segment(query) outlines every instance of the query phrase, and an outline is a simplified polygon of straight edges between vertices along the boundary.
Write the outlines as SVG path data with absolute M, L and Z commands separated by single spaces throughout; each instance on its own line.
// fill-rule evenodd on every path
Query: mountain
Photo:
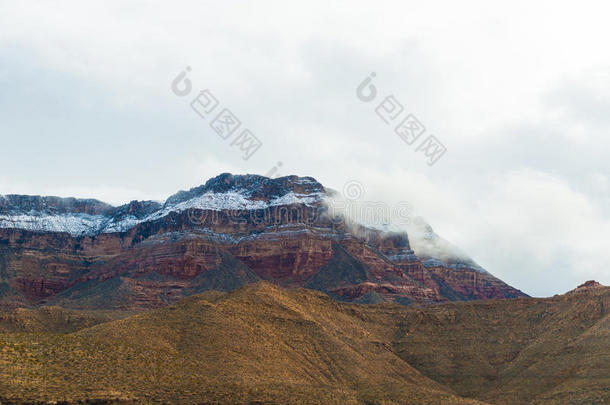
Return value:
M 592 290 L 596 290 L 604 287 L 603 285 L 599 283 L 594 280 L 590 280 L 580 285 L 575 289 L 567 293 L 570 294 L 585 292 L 588 292 Z
M 0 197 L 0 306 L 7 308 L 47 304 L 74 308 L 135 310 L 161 307 L 176 302 L 185 296 L 212 289 L 231 291 L 249 283 L 265 280 L 284 287 L 305 287 L 325 292 L 336 300 L 370 303 L 388 301 L 417 305 L 450 301 L 522 297 L 526 295 L 497 279 L 436 234 L 420 219 L 412 229 L 418 243 L 412 247 L 409 233 L 376 229 L 348 221 L 329 208 L 333 193 L 310 177 L 289 176 L 273 179 L 255 175 L 233 175 L 225 173 L 209 180 L 204 185 L 176 193 L 164 202 L 136 201 L 117 207 L 90 199 L 8 195 Z
M 43 307 L 33 310 L 0 310 L 0 329 L 13 333 L 0 333 L 0 403 L 66 403 L 301 404 L 571 404 L 602 404 L 610 402 L 610 288 L 602 286 L 545 299 L 482 300 L 417 307 L 386 303 L 370 305 L 337 302 L 322 293 L 306 289 L 286 289 L 261 281 L 229 293 L 210 291 L 183 299 L 174 305 L 129 316 L 122 312 L 74 311 Z M 43 322 L 46 313 L 52 321 Z

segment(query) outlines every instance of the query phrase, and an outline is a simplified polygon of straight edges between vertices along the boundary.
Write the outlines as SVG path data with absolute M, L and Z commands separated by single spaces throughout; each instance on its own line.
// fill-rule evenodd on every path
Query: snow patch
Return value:
M 101 228 L 109 221 L 109 218 L 101 215 L 77 214 L 61 214 L 57 215 L 39 214 L 31 213 L 33 214 L 5 215 L 0 216 L 0 228 L 5 228 L 20 229 L 38 232 L 67 232 L 74 236 L 84 235 Z
M 180 213 L 192 209 L 223 211 L 254 210 L 266 209 L 273 206 L 299 204 L 310 205 L 320 201 L 324 197 L 324 193 L 300 194 L 290 192 L 269 202 L 258 200 L 252 200 L 239 192 L 214 193 L 209 192 L 197 197 L 172 205 L 167 205 L 150 215 L 140 218 L 130 215 L 118 219 L 110 216 L 75 213 L 63 214 L 49 214 L 37 212 L 9 215 L 0 215 L 0 228 L 20 229 L 38 232 L 65 232 L 75 236 L 88 236 L 105 233 L 125 232 L 141 223 L 158 220 L 172 213 Z

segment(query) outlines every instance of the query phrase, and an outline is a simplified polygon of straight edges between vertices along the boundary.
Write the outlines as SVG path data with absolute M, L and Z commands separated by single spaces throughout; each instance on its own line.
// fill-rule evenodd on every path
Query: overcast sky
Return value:
M 490 1 L 303 1 L 158 1 L 55 1 L 37 2 L 0 0 L 0 194 L 12 193 L 92 197 L 116 204 L 136 199 L 164 199 L 180 189 L 188 189 L 222 172 L 266 174 L 281 161 L 280 174 L 311 175 L 327 186 L 341 191 L 345 182 L 358 181 L 370 201 L 406 201 L 441 234 L 502 280 L 536 297 L 564 292 L 591 278 L 610 285 L 610 68 L 608 2 L 510 1 L 501 6 Z M 200 118 L 188 104 L 203 89 L 208 89 L 222 108 L 228 108 L 264 144 L 248 161 L 240 151 L 209 128 L 212 117 Z M 391 95 L 427 128 L 422 140 L 432 133 L 448 150 L 432 167 L 423 152 L 405 143 L 374 111 L 382 100 Z M 192 92 L 183 98 L 171 92 L 171 82 L 189 65 Z M 373 72 L 377 99 L 366 103 L 356 96 L 356 87 Z

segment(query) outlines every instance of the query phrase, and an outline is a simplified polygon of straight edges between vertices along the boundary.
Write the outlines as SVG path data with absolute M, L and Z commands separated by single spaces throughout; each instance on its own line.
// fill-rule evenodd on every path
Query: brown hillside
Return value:
M 363 305 L 338 303 L 321 293 L 300 289 L 288 290 L 261 282 L 227 294 L 210 292 L 187 298 L 173 306 L 86 328 L 70 334 L 36 333 L 0 333 L 0 396 L 13 401 L 53 400 L 122 399 L 140 403 L 159 402 L 185 403 L 438 404 L 469 403 L 520 404 L 607 403 L 610 399 L 610 348 L 608 312 L 610 288 L 603 287 L 579 294 L 569 294 L 548 299 L 522 299 L 452 303 L 416 309 L 393 304 Z

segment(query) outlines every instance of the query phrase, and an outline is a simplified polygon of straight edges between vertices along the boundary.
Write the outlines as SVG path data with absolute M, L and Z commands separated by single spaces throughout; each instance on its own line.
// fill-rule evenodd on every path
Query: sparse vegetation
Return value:
M 0 340 L 0 396 L 2 403 L 46 401 L 95 401 L 140 403 L 279 404 L 443 404 L 606 403 L 610 398 L 609 318 L 607 312 L 610 290 L 605 287 L 589 293 L 561 296 L 549 299 L 524 299 L 454 303 L 415 309 L 394 304 L 363 305 L 339 303 L 320 293 L 301 289 L 287 290 L 262 282 L 226 294 L 212 291 L 186 298 L 173 306 L 118 319 L 126 313 L 83 313 L 43 308 L 30 313 L 34 320 L 48 316 L 52 321 L 26 323 L 20 331 L 8 325 L 7 316 L 2 317 Z

